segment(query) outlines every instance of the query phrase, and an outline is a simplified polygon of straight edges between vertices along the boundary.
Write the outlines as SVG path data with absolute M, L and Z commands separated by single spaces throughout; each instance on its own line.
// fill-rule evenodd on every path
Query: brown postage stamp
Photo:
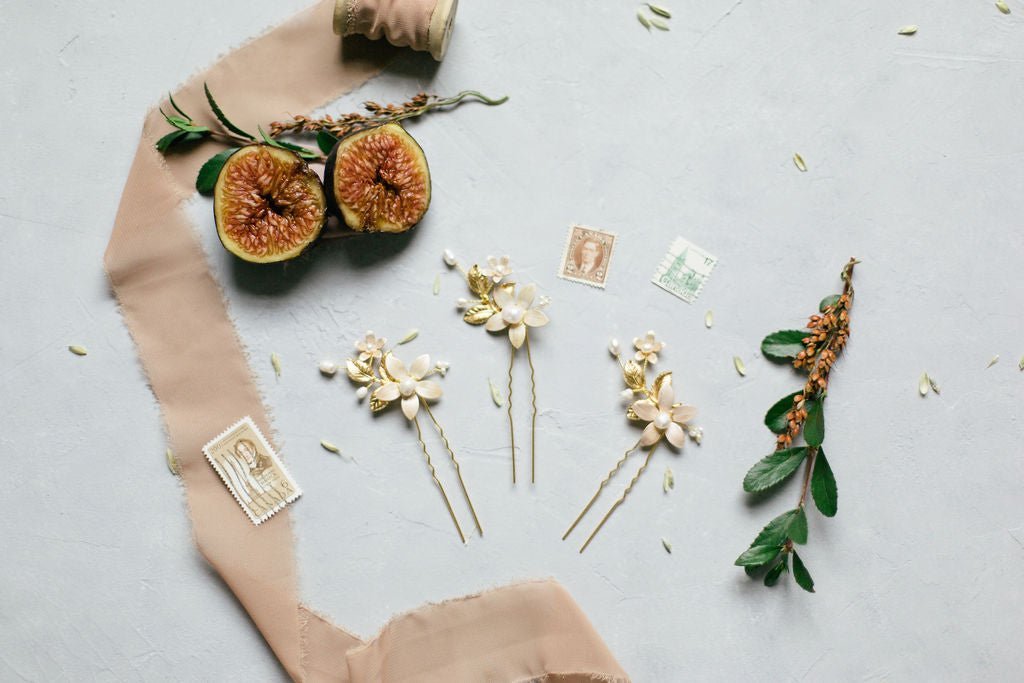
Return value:
M 261 524 L 301 495 L 301 491 L 251 418 L 247 415 L 204 446 L 203 451 L 208 461 L 243 510 L 255 525 Z
M 617 237 L 614 233 L 586 226 L 572 225 L 567 238 L 558 275 L 564 279 L 601 288 L 605 287 Z

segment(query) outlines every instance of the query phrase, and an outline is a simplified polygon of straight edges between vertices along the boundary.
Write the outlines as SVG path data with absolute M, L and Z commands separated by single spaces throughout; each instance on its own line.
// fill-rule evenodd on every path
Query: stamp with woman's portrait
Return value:
M 244 512 L 255 525 L 261 524 L 301 495 L 299 487 L 291 477 L 268 442 L 250 417 L 246 416 L 204 446 L 203 451 L 208 461 Z
M 617 237 L 614 233 L 580 225 L 571 225 L 562 258 L 559 274 L 561 278 L 601 288 L 605 287 Z

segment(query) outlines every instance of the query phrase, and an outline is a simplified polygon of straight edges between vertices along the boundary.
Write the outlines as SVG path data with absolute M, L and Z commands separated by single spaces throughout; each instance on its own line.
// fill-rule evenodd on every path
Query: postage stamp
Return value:
M 605 287 L 617 237 L 614 233 L 586 226 L 572 225 L 569 230 L 558 275 L 564 279 L 601 288 Z
M 301 491 L 251 418 L 247 415 L 204 446 L 203 451 L 208 461 L 250 520 L 256 525 L 261 524 L 301 495 Z
M 678 236 L 673 242 L 655 272 L 651 282 L 690 304 L 697 299 L 717 263 L 718 259 L 703 249 Z

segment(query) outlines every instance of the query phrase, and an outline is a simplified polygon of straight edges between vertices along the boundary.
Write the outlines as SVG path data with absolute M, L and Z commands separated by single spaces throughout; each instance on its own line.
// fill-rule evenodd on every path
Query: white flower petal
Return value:
M 680 405 L 672 409 L 672 419 L 677 422 L 686 423 L 693 419 L 697 415 L 697 410 L 695 407 L 687 405 Z
M 640 438 L 640 446 L 648 446 L 657 442 L 660 438 L 662 433 L 657 429 L 653 422 L 645 428 Z
M 373 398 L 384 401 L 389 401 L 397 399 L 400 394 L 400 389 L 398 383 L 392 383 L 388 382 L 373 392 Z
M 653 352 L 652 352 L 646 355 L 647 361 L 651 364 L 656 364 L 658 360 L 658 358 L 657 353 Z
M 431 366 L 429 355 L 424 354 L 415 358 L 409 368 L 409 375 L 414 379 L 419 380 L 429 371 Z
M 538 309 L 528 309 L 524 316 L 524 323 L 529 326 L 534 327 L 539 327 L 545 325 L 550 321 L 547 315 Z
M 512 293 L 510 293 L 509 288 L 499 287 L 492 290 L 492 297 L 494 301 L 498 306 L 498 307 L 503 309 L 514 303 L 514 297 Z
M 507 325 L 501 313 L 495 313 L 489 318 L 485 324 L 485 328 L 489 331 L 496 332 L 504 329 Z
M 394 378 L 399 381 L 408 377 L 409 374 L 404 363 L 398 358 L 392 354 L 389 354 L 385 360 L 386 371 Z
M 661 387 L 658 396 L 658 406 L 661 411 L 670 412 L 675 399 L 674 390 L 670 380 L 664 382 Z
M 509 337 L 512 344 L 517 349 L 521 347 L 526 338 L 526 326 L 521 324 L 509 328 Z
M 531 283 L 522 287 L 517 296 L 516 299 L 517 304 L 523 309 L 529 309 L 533 304 L 536 294 L 536 284 Z
M 632 404 L 632 409 L 640 419 L 647 421 L 653 421 L 659 412 L 654 403 L 647 399 L 643 399 Z
M 669 425 L 665 433 L 668 440 L 672 445 L 678 448 L 682 448 L 685 443 L 686 438 L 686 434 L 679 424 L 672 422 Z
M 416 417 L 420 403 L 419 397 L 414 394 L 414 395 L 403 398 L 401 402 L 402 410 L 403 413 L 410 421 Z
M 416 393 L 420 396 L 426 399 L 435 400 L 441 397 L 442 393 L 442 389 L 438 383 L 428 380 L 418 382 Z

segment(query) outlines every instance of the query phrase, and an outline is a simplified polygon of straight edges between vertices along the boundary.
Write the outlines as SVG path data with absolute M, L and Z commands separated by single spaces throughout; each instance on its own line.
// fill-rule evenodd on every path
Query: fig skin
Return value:
M 289 260 L 298 256 L 318 238 L 327 221 L 327 202 L 322 182 L 304 160 L 291 151 L 262 144 L 244 146 L 228 158 L 221 170 L 214 188 L 214 216 L 219 238 L 225 249 L 243 260 L 254 263 L 271 263 Z M 231 196 L 232 182 L 235 183 L 236 196 Z M 245 162 L 253 165 L 249 169 L 240 168 Z M 297 228 L 284 233 L 281 228 Z M 266 174 L 269 169 L 279 173 Z M 268 169 L 268 162 L 275 164 Z
M 340 217 L 351 230 L 362 232 L 402 233 L 410 229 L 420 221 L 429 207 L 431 196 L 430 172 L 423 150 L 412 136 L 398 123 L 390 123 L 375 128 L 364 130 L 341 139 L 328 156 L 325 167 L 324 182 L 329 209 Z M 383 210 L 377 200 L 380 192 L 389 193 L 391 211 Z M 359 160 L 358 155 L 371 156 L 375 154 L 386 154 L 386 158 Z M 376 178 L 366 177 L 372 169 Z M 354 204 L 360 200 L 365 204 L 361 207 Z M 352 175 L 364 177 L 353 180 Z M 365 202 L 370 202 L 372 206 L 366 207 Z

